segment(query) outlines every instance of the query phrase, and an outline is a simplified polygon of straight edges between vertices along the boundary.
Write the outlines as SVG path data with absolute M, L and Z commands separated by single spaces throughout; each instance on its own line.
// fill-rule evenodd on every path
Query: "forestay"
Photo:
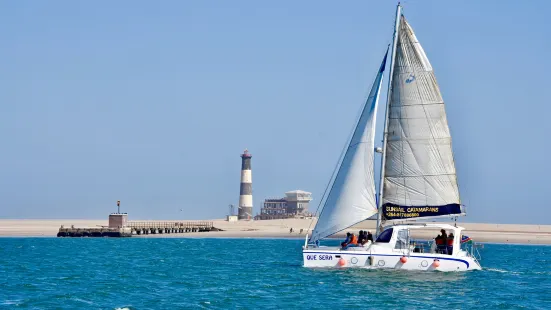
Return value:
M 380 90 L 387 56 L 385 56 L 355 129 L 340 166 L 330 191 L 327 197 L 310 241 L 314 242 L 347 228 L 377 213 L 374 178 L 374 149 L 375 119 Z
M 451 139 L 443 100 L 431 64 L 408 22 L 401 16 L 396 49 L 388 115 L 388 121 L 383 196 L 383 219 L 387 220 L 431 216 L 439 216 L 462 213 L 452 150 Z

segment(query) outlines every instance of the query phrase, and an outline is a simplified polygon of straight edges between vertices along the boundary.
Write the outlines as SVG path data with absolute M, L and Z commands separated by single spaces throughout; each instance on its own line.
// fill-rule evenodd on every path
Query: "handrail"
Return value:
M 175 221 L 171 222 L 161 221 L 133 221 L 127 223 L 126 227 L 137 228 L 210 228 L 214 227 L 213 222 L 208 221 L 186 222 Z

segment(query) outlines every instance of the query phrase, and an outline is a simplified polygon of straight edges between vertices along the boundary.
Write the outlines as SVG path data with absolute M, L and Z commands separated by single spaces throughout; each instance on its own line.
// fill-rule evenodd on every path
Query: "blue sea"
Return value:
M 130 238 L 126 239 L 104 238 L 0 238 L 0 309 L 331 309 L 381 309 L 385 308 L 432 309 L 440 308 L 459 309 L 471 308 L 500 309 L 551 309 L 551 247 L 487 244 L 481 249 L 483 270 L 460 273 L 420 272 L 356 269 L 326 270 L 302 268 L 301 240 L 240 239 Z

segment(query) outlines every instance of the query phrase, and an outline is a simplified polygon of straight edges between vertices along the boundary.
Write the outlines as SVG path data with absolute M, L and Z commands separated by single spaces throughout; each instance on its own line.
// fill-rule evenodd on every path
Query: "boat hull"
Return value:
M 412 253 L 409 255 L 405 255 L 398 253 L 377 253 L 372 251 L 327 249 L 321 248 L 311 248 L 303 250 L 304 267 L 315 268 L 363 268 L 386 269 L 420 270 L 423 271 L 457 271 L 480 270 L 481 268 L 478 262 L 473 258 L 469 256 L 455 256 L 442 254 L 426 253 Z

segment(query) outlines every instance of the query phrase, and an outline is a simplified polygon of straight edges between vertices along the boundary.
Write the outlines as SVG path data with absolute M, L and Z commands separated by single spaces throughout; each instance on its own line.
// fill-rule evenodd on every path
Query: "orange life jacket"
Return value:
M 453 246 L 453 238 L 448 238 L 447 241 L 447 245 L 449 246 Z
M 352 235 L 351 240 L 349 243 L 350 244 L 357 244 L 358 242 L 358 237 L 356 235 Z

